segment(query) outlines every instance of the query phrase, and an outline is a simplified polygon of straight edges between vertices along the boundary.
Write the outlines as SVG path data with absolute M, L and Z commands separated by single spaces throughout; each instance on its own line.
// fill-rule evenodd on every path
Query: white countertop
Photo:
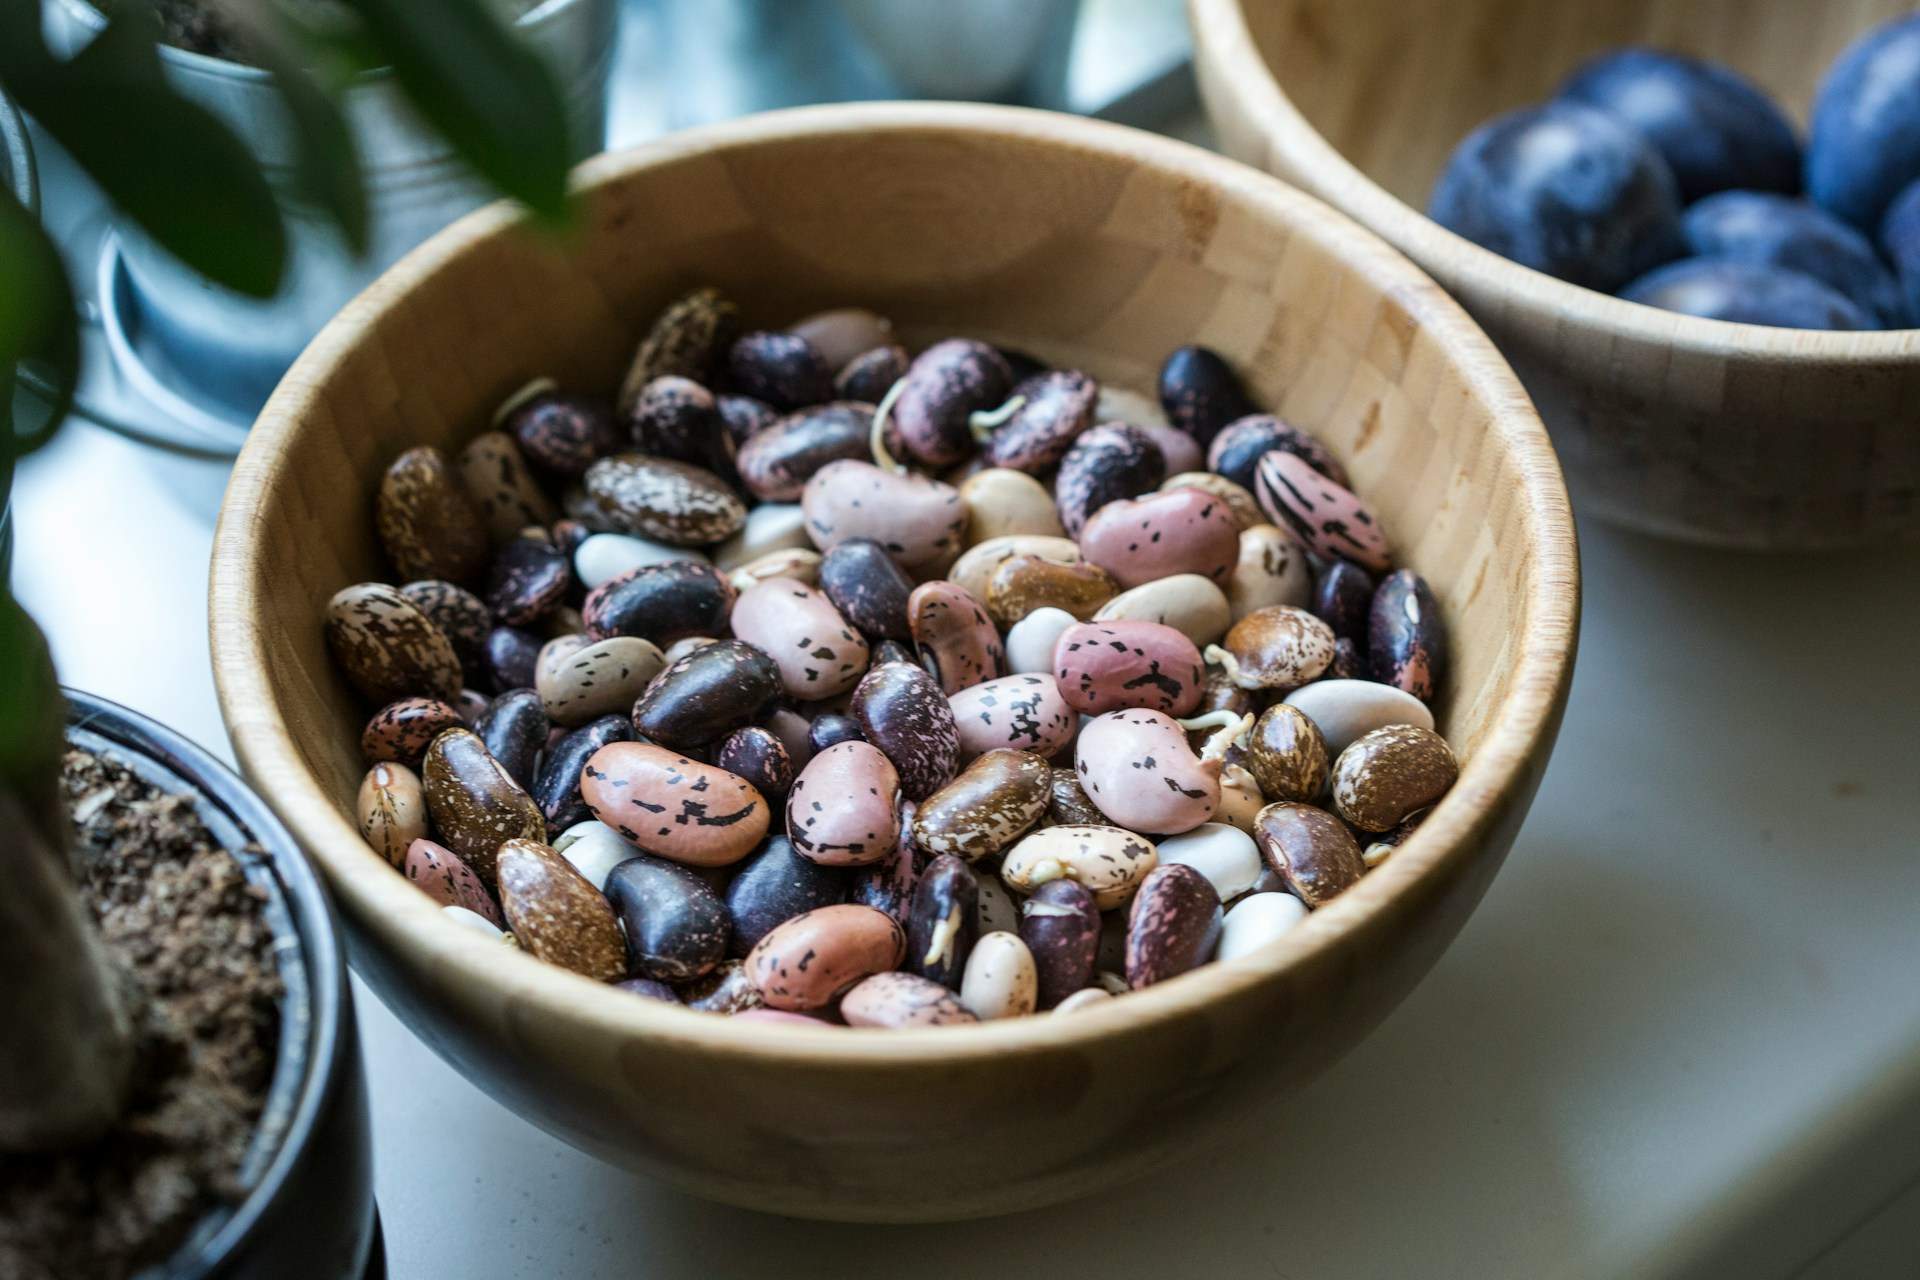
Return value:
M 1920 1266 L 1920 865 L 1914 802 L 1920 795 L 1920 552 L 1769 558 L 1672 547 L 1588 524 L 1583 530 L 1587 594 L 1579 669 L 1555 760 L 1507 865 L 1457 942 L 1403 1007 L 1269 1131 L 1109 1198 L 986 1223 L 903 1229 L 792 1222 L 704 1203 L 576 1153 L 518 1119 L 460 1079 L 356 983 L 373 1108 L 379 1194 L 396 1278 L 757 1275 L 838 1277 L 869 1263 L 916 1276 L 1190 1275 L 1269 1277 L 1912 1276 Z M 16 589 L 50 634 L 64 680 L 145 711 L 224 752 L 205 641 L 205 574 L 223 467 L 164 456 L 77 423 L 24 469 L 16 489 Z

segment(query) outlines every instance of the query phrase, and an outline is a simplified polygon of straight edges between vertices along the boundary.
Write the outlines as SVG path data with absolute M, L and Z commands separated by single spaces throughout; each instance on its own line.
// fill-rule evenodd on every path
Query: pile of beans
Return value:
M 377 529 L 401 584 L 350 585 L 330 601 L 325 631 L 339 666 L 372 707 L 357 814 L 367 842 L 450 915 L 545 960 L 643 996 L 748 1018 L 894 1028 L 1071 1010 L 1263 947 L 1389 856 L 1454 782 L 1458 765 L 1426 705 L 1447 682 L 1447 642 L 1437 601 L 1417 574 L 1393 568 L 1387 539 L 1334 456 L 1309 434 L 1254 407 L 1229 365 L 1201 346 L 1172 353 L 1154 401 L 977 341 L 951 338 L 910 356 L 885 319 L 860 309 L 821 313 L 782 331 L 741 332 L 734 305 L 702 289 L 671 304 L 646 336 L 615 403 L 538 382 L 511 398 L 457 458 L 420 446 L 392 462 L 377 494 Z

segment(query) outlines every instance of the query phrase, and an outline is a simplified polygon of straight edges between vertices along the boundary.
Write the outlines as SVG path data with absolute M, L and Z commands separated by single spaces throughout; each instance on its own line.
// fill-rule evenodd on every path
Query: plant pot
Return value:
M 68 743 L 111 755 L 158 788 L 197 797 L 196 811 L 214 837 L 231 850 L 252 842 L 262 852 L 238 855 L 248 880 L 263 890 L 284 989 L 278 1059 L 268 1096 L 239 1176 L 248 1189 L 241 1202 L 209 1215 L 156 1275 L 164 1280 L 211 1277 L 233 1280 L 339 1280 L 385 1277 L 384 1249 L 374 1204 L 367 1100 L 340 937 L 329 898 L 296 842 L 265 804 L 230 770 L 180 735 L 119 705 L 68 689 Z
M 352 256 L 329 221 L 292 192 L 295 141 L 268 73 L 255 67 L 166 46 L 161 58 L 174 88 L 230 126 L 262 166 L 277 196 L 289 237 L 288 275 L 279 295 L 261 303 L 209 283 L 129 225 L 119 226 L 121 252 L 148 333 L 174 369 L 199 371 L 211 393 L 230 404 L 259 406 L 314 333 L 349 299 L 413 246 L 491 196 L 441 138 L 422 127 L 386 71 L 365 75 L 346 92 L 342 105 L 357 144 L 367 189 L 370 243 L 364 256 Z M 567 99 L 576 159 L 602 148 L 607 79 L 614 43 L 617 0 L 547 0 L 520 18 L 518 28 L 556 71 Z M 50 0 L 50 26 L 57 47 L 77 48 L 101 28 L 105 20 L 88 0 Z

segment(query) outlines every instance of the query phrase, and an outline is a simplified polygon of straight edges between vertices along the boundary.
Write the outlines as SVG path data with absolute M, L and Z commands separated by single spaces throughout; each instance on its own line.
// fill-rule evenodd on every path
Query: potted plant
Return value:
M 0 1240 L 0 1275 L 122 1277 L 157 1267 L 161 1275 L 335 1279 L 386 1274 L 372 1198 L 366 1108 L 340 941 L 323 889 L 292 838 L 238 778 L 177 734 L 111 704 L 58 687 L 44 639 L 0 579 L 0 830 L 0 965 Z M 64 60 L 45 45 L 33 5 L 0 7 L 0 88 L 24 105 L 151 240 L 221 285 L 255 297 L 271 296 L 287 273 L 290 240 L 281 208 L 254 158 L 217 116 L 180 95 L 163 72 L 152 0 L 125 0 L 83 52 Z M 568 137 L 561 97 L 539 62 L 479 0 L 346 0 L 354 25 L 317 37 L 289 11 L 255 0 L 230 11 L 267 62 L 297 142 L 299 181 L 352 244 L 367 244 L 367 200 L 360 166 L 337 100 L 310 71 L 349 37 L 359 57 L 389 62 L 409 101 L 476 170 L 556 223 L 565 216 Z M 66 269 L 33 215 L 30 184 L 8 183 L 0 195 L 0 382 L 31 360 L 56 392 L 42 419 L 0 430 L 0 466 L 46 441 L 62 422 L 75 377 L 76 319 Z

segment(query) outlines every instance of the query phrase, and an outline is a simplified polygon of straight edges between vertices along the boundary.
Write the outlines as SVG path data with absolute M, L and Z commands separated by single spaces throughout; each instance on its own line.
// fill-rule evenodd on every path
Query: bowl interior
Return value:
M 1004 109 L 923 106 L 800 111 L 700 132 L 585 165 L 582 223 L 564 245 L 536 238 L 500 209 L 478 213 L 408 257 L 336 319 L 286 378 L 236 468 L 216 551 L 212 619 L 223 706 L 242 761 L 332 874 L 348 912 L 378 931 L 427 929 L 464 957 L 469 934 L 435 920 L 429 904 L 357 839 L 350 809 L 364 767 L 355 748 L 366 712 L 330 663 L 319 624 L 327 597 L 346 583 L 387 577 L 370 512 L 381 470 L 403 449 L 424 442 L 455 449 L 483 428 L 500 400 L 537 375 L 580 388 L 612 388 L 648 322 L 679 291 L 713 283 L 742 303 L 749 325 L 779 326 L 821 307 L 860 304 L 894 317 L 911 343 L 957 333 L 1016 345 L 1110 381 L 1148 391 L 1164 354 L 1184 341 L 1211 344 L 1243 372 L 1258 400 L 1318 434 L 1346 460 L 1407 564 L 1429 578 L 1452 626 L 1456 669 L 1439 705 L 1443 729 L 1468 761 L 1461 784 L 1412 845 L 1357 889 L 1351 923 L 1431 862 L 1456 857 L 1545 749 L 1570 667 L 1577 572 L 1563 486 L 1539 425 L 1505 366 L 1452 302 L 1379 241 L 1277 182 L 1188 147 L 1117 128 Z M 1202 972 L 1118 1003 L 1148 1007 L 1162 990 L 1229 978 Z M 626 999 L 619 1016 L 637 1025 L 659 1013 Z
M 1450 153 L 1467 132 L 1493 115 L 1543 100 L 1587 57 L 1625 45 L 1647 45 L 1720 60 L 1767 90 L 1803 128 L 1818 84 L 1834 57 L 1870 26 L 1914 10 L 1911 0 L 1616 0 L 1601 4 L 1569 4 L 1559 0 L 1462 0 L 1444 5 L 1408 4 L 1401 0 L 1244 0 L 1248 32 L 1288 96 L 1313 127 L 1368 177 L 1417 211 L 1421 210 Z

